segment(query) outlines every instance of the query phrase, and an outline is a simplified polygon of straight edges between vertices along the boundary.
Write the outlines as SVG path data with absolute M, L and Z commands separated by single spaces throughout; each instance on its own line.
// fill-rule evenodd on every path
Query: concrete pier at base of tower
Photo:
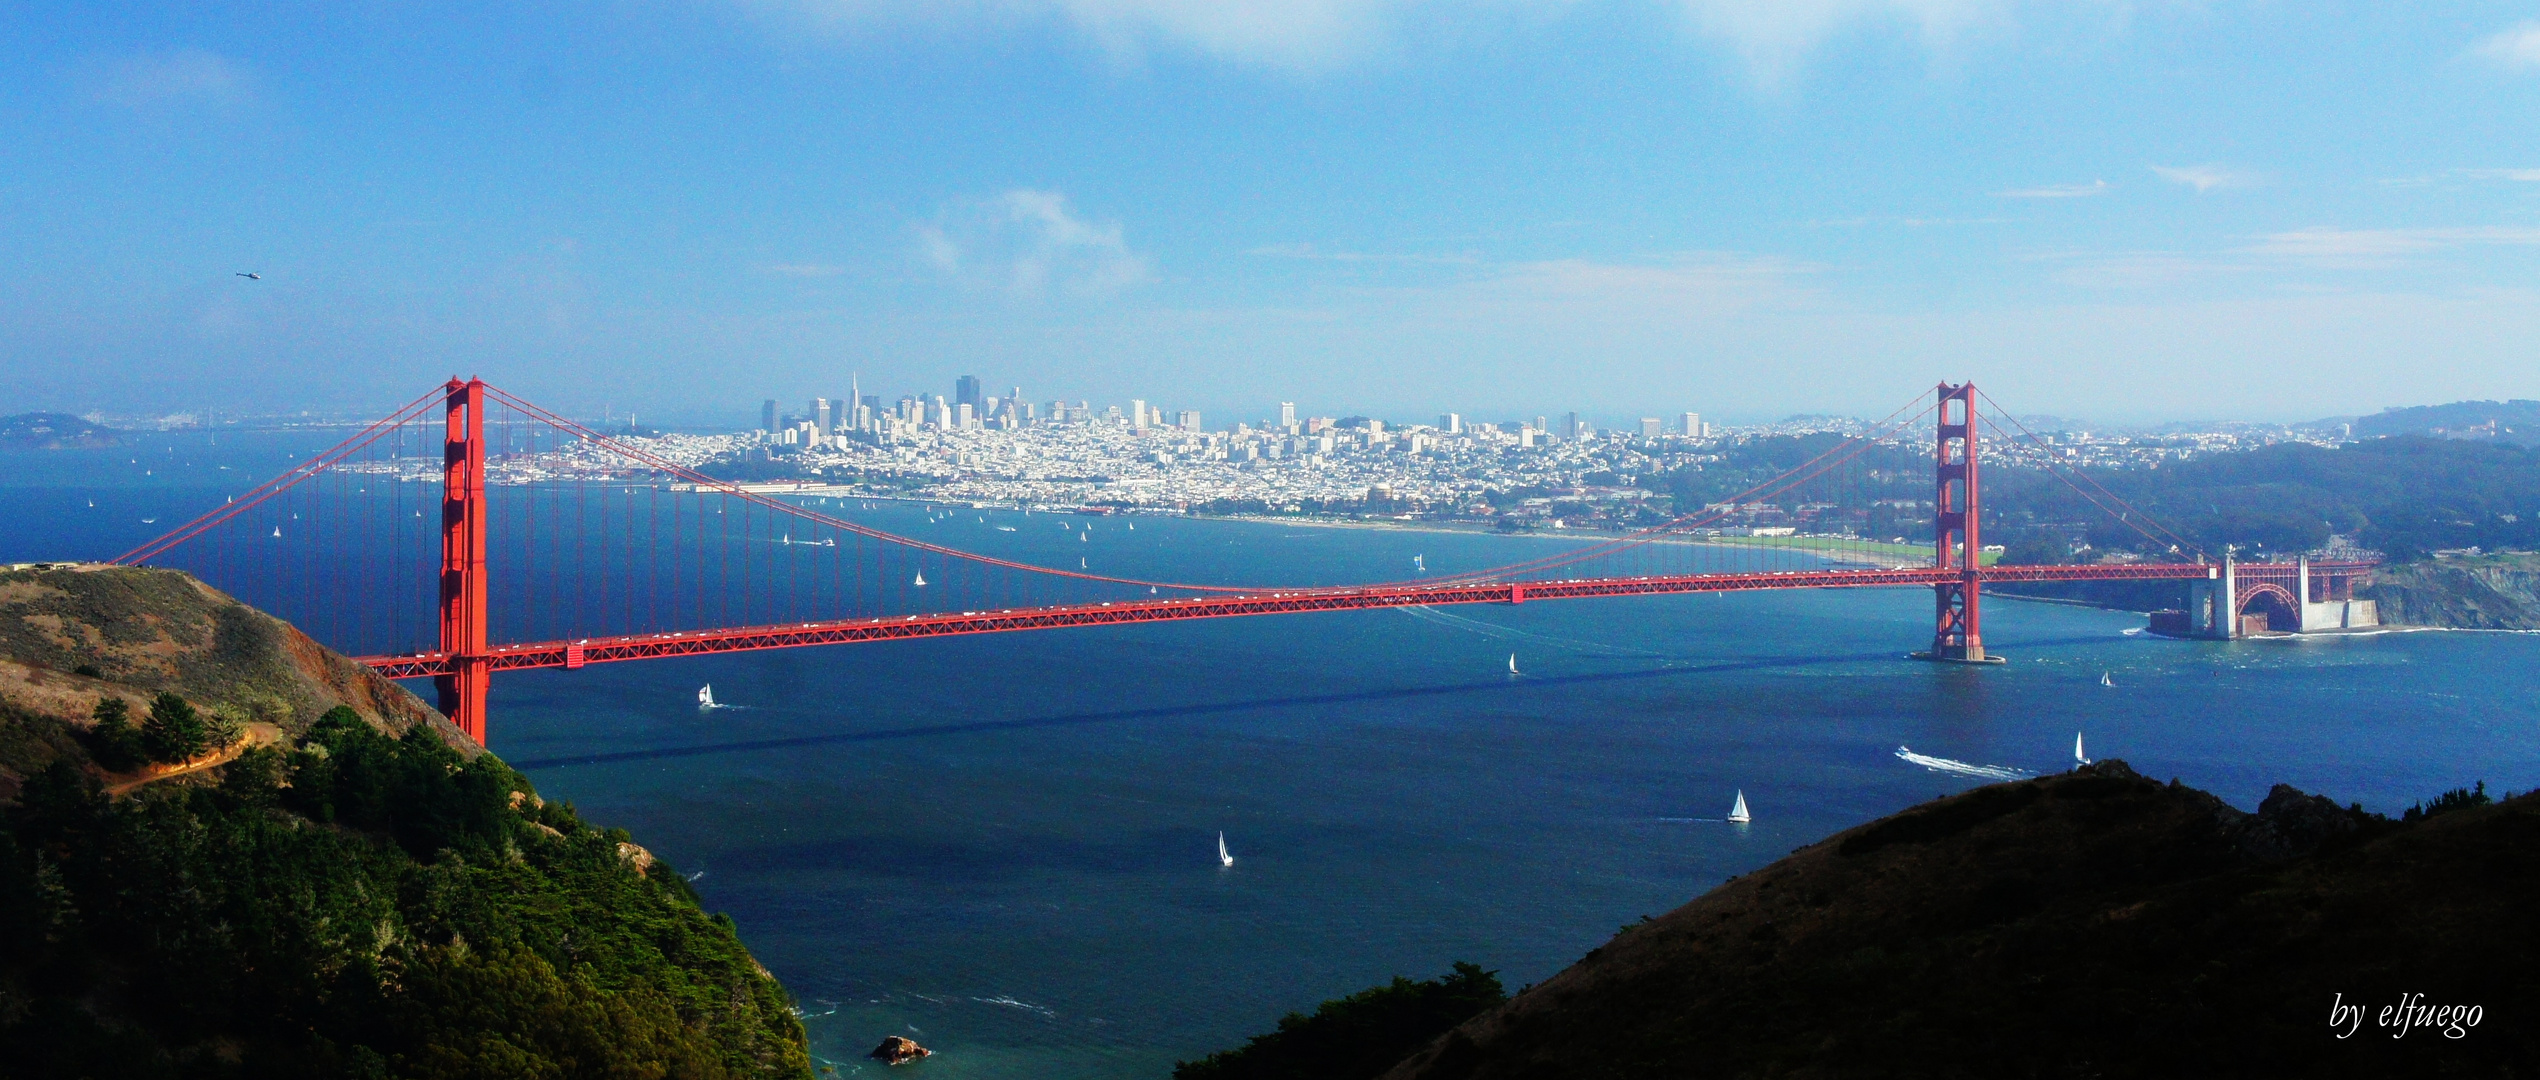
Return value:
M 2281 564 L 2262 565 L 2250 574 L 2228 554 L 2202 581 L 2190 581 L 2188 604 L 2184 612 L 2184 635 L 2225 641 L 2261 633 L 2318 633 L 2378 627 L 2377 603 L 2351 597 L 2351 579 L 2337 576 L 2327 589 L 2316 588 L 2309 557 L 2298 558 L 2291 575 L 2285 575 Z M 2179 632 L 2156 625 L 2155 630 Z

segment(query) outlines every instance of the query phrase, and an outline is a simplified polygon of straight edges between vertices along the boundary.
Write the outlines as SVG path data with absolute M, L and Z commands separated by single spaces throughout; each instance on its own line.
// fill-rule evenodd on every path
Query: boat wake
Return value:
M 2004 766 L 1974 764 L 1917 753 L 1900 744 L 1895 753 L 1897 758 L 1931 771 L 1984 779 L 2003 780 L 2019 780 L 2031 778 L 2035 773 Z
M 975 1002 L 1013 1008 L 1037 1014 L 1045 1018 L 1055 1018 L 1055 1011 L 1049 1008 L 1017 1000 L 1007 996 L 999 996 L 991 998 L 972 997 Z

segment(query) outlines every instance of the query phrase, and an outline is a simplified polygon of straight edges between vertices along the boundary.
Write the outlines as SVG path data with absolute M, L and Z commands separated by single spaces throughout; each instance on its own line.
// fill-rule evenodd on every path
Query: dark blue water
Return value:
M 2013 662 L 1983 670 L 1904 661 L 1930 630 L 1927 594 L 1893 590 L 1636 599 L 1261 618 L 770 652 L 508 675 L 494 683 L 492 740 L 500 753 L 596 821 L 624 826 L 682 871 L 801 999 L 817 1052 L 843 1072 L 885 1034 L 910 1034 L 939 1052 L 928 1072 L 961 1077 L 1145 1077 L 1268 1028 L 1280 1014 L 1399 974 L 1432 975 L 1461 958 L 1498 969 L 1512 986 L 1544 978 L 1641 915 L 1660 912 L 1836 830 L 1981 781 L 1899 761 L 1897 746 L 1956 761 L 2042 771 L 2067 767 L 2076 730 L 2098 755 L 2211 790 L 2246 808 L 2279 780 L 2387 812 L 2473 779 L 2520 791 L 2540 783 L 2540 636 L 2437 632 L 2214 644 L 2144 638 L 2136 615 L 2001 600 L 1987 606 L 1989 643 Z M 1089 541 L 1068 539 L 1049 515 L 874 510 L 875 520 L 957 546 L 1012 545 L 1213 580 L 1400 577 L 1416 552 L 1437 572 L 1531 557 L 1552 541 L 1157 519 L 1093 521 Z M 11 455 L 0 558 L 94 556 L 123 528 L 84 517 L 90 498 L 127 515 L 194 495 L 58 455 Z M 1742 788 L 1756 816 L 1744 829 L 1715 821 Z M 699 713 L 694 690 L 707 681 L 735 708 Z M 1220 829 L 1238 862 L 1216 865 Z

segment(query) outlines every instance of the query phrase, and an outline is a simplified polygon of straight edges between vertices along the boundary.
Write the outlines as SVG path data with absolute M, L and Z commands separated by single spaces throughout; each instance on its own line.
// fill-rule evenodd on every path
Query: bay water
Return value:
M 1282 1014 L 1401 975 L 1433 977 L 1459 959 L 1497 970 L 1511 988 L 1547 977 L 1641 916 L 1660 913 L 1831 833 L 2006 773 L 2069 769 L 2073 743 L 2250 808 L 2278 781 L 2387 813 L 2480 779 L 2493 791 L 2540 786 L 2540 635 L 2433 631 L 2212 643 L 2150 638 L 2137 614 L 1988 598 L 1987 643 L 2011 662 L 1976 669 L 1905 660 L 1930 634 L 1929 592 L 1903 589 L 1622 599 L 1252 618 L 773 651 L 508 674 L 493 683 L 491 739 L 496 752 L 597 824 L 621 826 L 683 874 L 800 1000 L 817 1060 L 844 1076 L 885 1072 L 860 1054 L 893 1033 L 936 1049 L 929 1075 L 972 1078 L 1148 1077 L 1272 1027 Z M 1296 583 L 1393 578 L 1501 565 L 1575 540 L 1147 517 L 1128 519 L 856 503 L 830 509 L 953 547 L 1170 579 Z M 301 435 L 164 438 L 164 448 L 0 454 L 0 561 L 108 557 L 263 475 L 325 441 Z M 1719 821 L 1740 790 L 1755 814 L 1745 827 Z M 700 712 L 695 690 L 708 682 L 726 708 Z M 1236 863 L 1216 860 L 1221 830 Z

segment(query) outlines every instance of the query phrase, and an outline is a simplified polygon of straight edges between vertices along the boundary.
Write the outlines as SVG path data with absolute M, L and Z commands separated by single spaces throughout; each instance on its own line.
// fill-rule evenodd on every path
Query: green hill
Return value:
M 683 879 L 622 832 L 582 823 L 569 806 L 541 800 L 521 774 L 462 741 L 425 705 L 267 617 L 168 572 L 85 569 L 0 574 L 0 646 L 11 650 L 0 687 L 0 943 L 0 1077 L 808 1077 L 804 1035 L 783 989 L 747 954 L 728 919 L 705 912 Z M 121 712 L 139 718 L 153 764 L 112 760 Z M 209 722 L 244 718 L 227 750 L 201 743 Z M 195 744 L 167 735 L 195 716 Z
M 2452 792 L 2393 821 L 2279 785 L 2252 815 L 2193 788 L 2155 782 L 2112 760 L 2057 776 L 1973 789 L 1840 833 L 1621 933 L 1567 969 L 1499 1004 L 1483 994 L 1442 1016 L 1444 984 L 1408 984 L 1330 1002 L 1242 1049 L 1184 1066 L 1190 1075 L 1371 1080 L 1635 1080 L 1686 1077 L 2514 1077 L 2540 1070 L 2540 934 L 2528 912 L 2540 882 L 2540 795 L 2492 803 L 2482 788 Z M 1405 1045 L 1403 1026 L 1424 1023 L 1423 1047 L 1388 1068 L 1361 1065 L 1369 1049 Z M 1429 1008 L 1416 1013 L 1393 1001 L 1425 986 Z
M 2540 883 L 2540 797 L 2487 805 L 2484 793 L 2454 792 L 2420 820 L 2386 821 L 2280 786 L 2253 816 L 2195 789 L 2159 784 L 2111 761 L 2063 775 L 1973 790 L 1836 835 L 1623 934 L 1556 976 L 1466 1023 L 1384 1075 L 1396 1080 L 1713 1076 L 2526 1076 L 2539 1061 L 2540 932 L 2528 918 L 2528 900 Z M 2376 1012 L 2404 1001 L 2481 1010 L 2475 1026 L 2399 1029 Z M 2362 1005 L 2369 1015 L 2343 1040 L 2329 1029 L 2333 1006 Z

